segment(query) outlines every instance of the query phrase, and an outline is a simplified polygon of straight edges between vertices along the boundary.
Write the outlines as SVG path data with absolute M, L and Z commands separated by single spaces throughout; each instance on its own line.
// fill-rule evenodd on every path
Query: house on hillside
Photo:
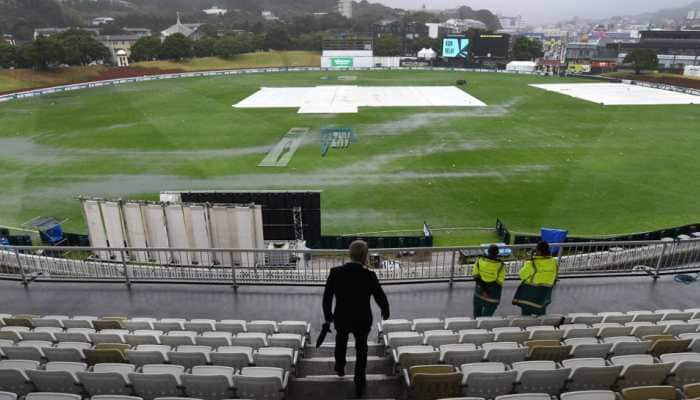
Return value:
M 132 34 L 130 35 L 105 35 L 97 36 L 96 39 L 106 47 L 109 49 L 112 64 L 122 67 L 128 66 L 128 60 L 131 54 L 131 48 L 139 39 L 144 36 Z
M 213 7 L 206 9 L 202 10 L 203 13 L 210 16 L 216 15 L 218 16 L 222 16 L 228 13 L 227 9 L 220 8 L 217 6 L 213 6 Z
M 177 19 L 176 23 L 165 30 L 161 31 L 161 40 L 165 40 L 167 37 L 177 33 L 183 34 L 184 36 L 189 38 L 195 40 L 199 39 L 202 35 L 199 29 L 203 24 L 199 23 L 190 23 L 182 24 L 179 13 L 177 13 Z

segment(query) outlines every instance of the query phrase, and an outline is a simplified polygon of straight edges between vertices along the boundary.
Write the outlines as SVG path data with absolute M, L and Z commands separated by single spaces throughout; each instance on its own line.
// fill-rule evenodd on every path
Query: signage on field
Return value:
M 443 57 L 452 58 L 468 58 L 469 54 L 470 40 L 469 38 L 448 37 L 443 40 L 443 49 L 442 53 Z
M 354 59 L 351 57 L 333 57 L 335 58 L 331 58 L 331 67 L 342 68 L 352 68 L 354 65 Z

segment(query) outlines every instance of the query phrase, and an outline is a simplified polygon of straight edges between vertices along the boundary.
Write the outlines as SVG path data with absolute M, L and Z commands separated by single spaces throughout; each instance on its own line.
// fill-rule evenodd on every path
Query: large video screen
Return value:
M 508 58 L 510 40 L 510 36 L 506 34 L 479 34 L 475 39 L 472 48 L 473 56 L 479 58 Z
M 462 37 L 448 37 L 443 40 L 443 49 L 442 56 L 448 58 L 469 58 L 470 39 Z

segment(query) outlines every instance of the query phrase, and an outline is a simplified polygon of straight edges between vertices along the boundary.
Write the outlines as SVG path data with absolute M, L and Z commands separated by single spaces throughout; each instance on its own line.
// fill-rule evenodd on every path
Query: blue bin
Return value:
M 562 243 L 566 242 L 568 234 L 567 230 L 548 228 L 541 228 L 541 233 L 540 235 L 542 240 L 548 243 Z M 559 251 L 559 246 L 550 246 L 550 253 L 553 255 L 557 255 Z

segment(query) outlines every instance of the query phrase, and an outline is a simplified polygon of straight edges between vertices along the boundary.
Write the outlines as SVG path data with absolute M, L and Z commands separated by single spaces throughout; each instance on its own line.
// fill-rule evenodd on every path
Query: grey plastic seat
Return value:
M 9 392 L 4 392 L 0 391 L 0 400 L 17 400 L 17 394 Z
M 527 357 L 528 353 L 528 349 L 524 347 L 520 347 L 516 342 L 495 342 L 491 343 L 483 343 L 482 348 L 485 352 L 485 359 L 491 362 L 500 362 L 506 364 L 511 364 L 517 362 L 524 361 Z
M 233 346 L 238 346 L 251 347 L 257 350 L 262 347 L 266 347 L 268 345 L 267 338 L 267 334 L 260 332 L 244 332 L 236 335 L 231 341 Z
M 421 365 L 433 365 L 439 363 L 440 353 L 431 346 L 417 345 L 419 346 L 401 346 L 393 350 L 393 356 L 395 364 L 401 369 L 407 369 L 412 366 Z
M 103 331 L 98 332 L 100 333 L 92 333 L 88 335 L 92 343 L 96 345 L 98 344 L 107 343 L 111 344 L 115 343 L 119 344 L 120 343 L 124 343 L 124 339 L 122 335 L 115 333 L 102 333 Z
M 47 341 L 40 341 L 27 340 L 18 342 L 15 346 L 3 347 L 2 351 L 7 359 L 42 361 L 44 357 L 43 348 L 52 346 L 52 343 Z
M 182 394 L 179 388 L 179 378 L 171 373 L 134 373 L 128 374 L 133 386 L 134 393 L 145 400 L 152 400 L 158 397 L 173 396 L 177 397 Z
M 485 329 L 469 329 L 465 330 L 460 330 L 459 333 L 460 339 L 460 343 L 469 343 L 477 345 L 475 346 L 480 346 L 485 343 L 494 342 L 495 334 L 489 332 Z
M 449 330 L 431 330 L 424 332 L 424 344 L 430 346 L 437 348 L 445 344 L 459 344 L 459 335 Z
M 303 346 L 305 342 L 305 337 L 299 334 L 293 333 L 277 333 L 269 336 L 267 340 L 270 347 L 287 347 L 297 351 L 304 347 Z
M 234 385 L 236 389 L 237 396 L 243 398 L 247 398 L 271 400 L 280 400 L 284 398 L 284 391 L 287 385 L 289 373 L 279 368 L 269 367 L 246 367 L 241 370 L 241 375 L 234 375 Z
M 634 317 L 635 316 L 627 314 L 620 312 L 605 312 L 598 314 L 604 317 L 603 318 L 602 323 L 615 323 L 624 324 L 633 321 Z
M 279 333 L 297 334 L 303 337 L 308 336 L 310 333 L 311 325 L 305 321 L 283 321 L 278 324 Z
M 597 333 L 598 333 L 598 329 L 590 327 L 583 325 L 585 326 L 574 325 L 574 326 L 559 328 L 564 331 L 563 339 L 579 338 L 592 337 L 596 337 Z
M 416 332 L 421 333 L 428 331 L 437 330 L 442 330 L 444 327 L 444 321 L 439 318 L 416 318 L 412 322 L 411 330 Z
M 423 336 L 417 332 L 411 331 L 394 331 L 384 335 L 384 342 L 387 347 L 392 348 L 397 348 L 403 346 L 413 346 L 422 345 L 423 341 Z
M 444 320 L 445 324 L 444 329 L 453 331 L 458 332 L 461 330 L 473 329 L 477 329 L 477 325 L 478 325 L 477 321 L 471 318 L 467 317 L 451 317 Z
M 637 326 L 633 327 L 631 334 L 641 339 L 646 336 L 655 335 L 662 335 L 665 329 L 665 326 L 651 325 L 644 325 L 642 326 Z
M 94 329 L 88 328 L 69 328 L 66 332 L 54 334 L 55 339 L 59 342 L 74 342 L 91 343 L 91 340 L 88 334 L 95 333 Z
M 700 382 L 700 353 L 670 353 L 661 355 L 660 359 L 662 363 L 673 363 L 674 365 L 670 372 L 670 376 L 668 379 L 668 384 L 680 388 L 687 384 Z
M 524 328 L 529 332 L 529 340 L 562 340 L 564 332 L 559 329 L 555 329 L 553 326 L 547 325 L 545 326 L 532 326 Z
M 568 321 L 573 324 L 580 324 L 591 325 L 602 322 L 604 316 L 597 315 L 590 313 L 572 313 L 567 316 Z
M 286 371 L 290 371 L 296 365 L 297 359 L 297 352 L 291 348 L 283 347 L 267 347 L 265 348 L 260 348 L 253 356 L 254 362 L 256 366 L 265 367 L 275 367 L 280 368 Z
M 575 358 L 606 358 L 612 349 L 613 343 L 597 343 L 597 340 L 593 339 L 593 341 L 588 343 L 582 341 L 580 342 L 575 342 L 580 339 L 591 339 L 593 338 L 578 338 L 574 339 L 569 339 L 564 342 L 568 345 L 572 345 L 571 355 Z
M 629 355 L 612 357 L 610 362 L 614 365 L 622 365 L 623 369 L 617 384 L 621 388 L 626 388 L 640 386 L 654 386 L 662 384 L 666 379 L 674 365 L 671 363 L 665 363 L 655 364 L 652 356 L 648 355 Z
M 54 347 L 43 348 L 44 355 L 49 362 L 81 362 L 85 360 L 84 350 L 92 348 L 89 343 L 81 342 L 60 342 Z
M 391 319 L 377 323 L 378 330 L 381 334 L 386 335 L 393 332 L 402 332 L 411 331 L 412 324 L 409 320 L 405 319 Z
M 518 372 L 518 383 L 515 390 L 520 393 L 546 393 L 553 396 L 561 393 L 572 370 L 566 368 L 556 369 L 555 363 L 546 361 L 528 361 L 513 364 L 513 369 Z M 544 367 L 546 362 L 553 368 Z
M 170 346 L 158 345 L 140 345 L 135 349 L 126 351 L 126 355 L 130 363 L 139 366 L 150 364 L 162 364 L 168 361 L 167 355 L 170 350 Z
M 235 346 L 223 346 L 225 347 L 220 347 L 214 352 L 210 354 L 212 365 L 228 366 L 239 370 L 252 364 L 253 362 L 253 350 L 251 347 Z
M 215 326 L 216 320 L 210 320 L 200 319 L 198 320 L 193 320 L 184 323 L 184 329 L 190 331 L 194 331 L 201 335 L 204 332 L 211 332 L 215 330 Z
M 463 375 L 463 382 L 465 396 L 474 396 L 490 398 L 511 393 L 516 380 L 517 375 L 517 371 L 506 371 L 504 363 L 494 363 L 487 362 L 483 363 L 465 364 L 460 367 Z
M 564 360 L 561 365 L 572 370 L 566 390 L 573 391 L 598 390 L 610 390 L 615 384 L 622 370 L 623 366 L 607 366 L 604 358 L 588 358 L 584 359 L 574 359 Z
M 39 362 L 31 360 L 0 360 L 0 391 L 5 391 L 15 393 L 20 396 L 23 396 L 30 392 L 34 391 L 34 385 L 29 382 L 29 378 L 26 374 L 26 370 L 35 370 L 39 368 Z
M 73 393 L 78 394 L 82 393 L 82 389 L 79 384 L 76 373 L 86 371 L 88 365 L 84 363 L 66 362 L 50 362 L 45 365 L 45 370 L 26 370 L 27 374 L 35 385 L 38 391 L 45 392 Z
M 482 329 L 492 330 L 496 328 L 508 327 L 510 324 L 510 320 L 504 318 L 498 317 L 480 317 L 476 319 L 477 321 L 477 328 Z
M 141 398 L 136 396 L 114 395 L 97 395 L 99 396 L 94 396 L 89 400 L 144 400 Z
M 81 396 L 77 394 L 66 393 L 54 392 L 37 392 L 33 393 L 28 393 L 24 400 L 82 400 Z
M 590 391 L 578 391 L 563 393 L 560 396 L 560 400 L 616 400 L 617 398 L 614 392 L 607 390 L 592 390 Z
M 81 328 L 90 329 L 94 328 L 92 321 L 97 320 L 97 317 L 87 316 L 74 316 L 72 319 L 64 320 L 62 322 L 65 329 L 76 328 Z
M 180 365 L 186 369 L 190 369 L 195 366 L 202 365 L 207 365 L 210 361 L 209 355 L 211 352 L 211 348 L 207 346 L 186 345 L 182 346 L 178 346 L 177 351 L 172 351 L 168 352 L 168 358 L 171 364 Z
M 195 344 L 202 346 L 208 346 L 214 349 L 224 346 L 230 346 L 233 334 L 229 332 L 216 332 L 205 332 L 200 336 L 195 337 Z
M 481 349 L 477 349 L 475 345 L 471 344 L 448 344 L 439 346 L 440 356 L 440 362 L 446 364 L 457 366 L 464 364 L 468 364 L 480 362 L 484 359 L 485 351 Z
M 125 322 L 125 326 L 129 331 L 146 330 L 152 330 L 153 328 L 152 322 L 156 321 L 138 320 L 130 319 L 132 320 L 128 320 Z
M 101 363 L 93 366 L 92 371 L 100 373 L 119 373 L 129 385 L 128 375 L 136 370 L 136 366 L 132 364 L 116 363 Z
M 277 332 L 277 325 L 276 321 L 264 320 L 256 320 L 250 321 L 247 325 L 247 331 L 250 332 L 264 333 L 267 335 L 271 335 Z
M 140 345 L 155 345 L 160 344 L 159 337 L 162 336 L 162 331 L 138 330 L 131 334 L 124 335 L 124 341 L 128 344 L 133 347 Z
M 229 367 L 219 366 L 197 366 L 192 369 L 192 373 L 183 375 L 182 379 L 186 396 L 199 398 L 205 400 L 219 400 L 233 398 L 233 381 L 234 369 Z
M 521 344 L 528 340 L 530 336 L 530 333 L 519 328 L 515 327 L 506 327 L 504 328 L 494 328 L 491 332 L 495 334 L 494 340 L 497 342 L 516 342 Z
M 495 398 L 495 400 L 551 400 L 551 395 L 544 393 L 522 393 L 520 394 L 503 395 Z
M 49 327 L 41 327 L 27 332 L 20 332 L 20 336 L 23 341 L 39 341 L 52 342 L 56 341 L 54 334 L 63 332 L 63 328 Z
M 228 332 L 234 334 L 246 331 L 246 321 L 242 320 L 223 320 L 216 323 L 215 326 L 216 331 Z
M 90 396 L 103 395 L 130 395 L 132 391 L 123 375 L 117 372 L 78 372 L 76 374 L 80 382 L 83 386 L 85 390 Z
M 530 327 L 541 326 L 543 321 L 539 318 L 523 316 L 521 317 L 517 317 L 510 319 L 510 327 L 517 327 L 525 330 Z
M 165 333 L 172 331 L 179 331 L 184 330 L 183 321 L 157 321 L 152 323 L 152 329 L 162 331 Z

